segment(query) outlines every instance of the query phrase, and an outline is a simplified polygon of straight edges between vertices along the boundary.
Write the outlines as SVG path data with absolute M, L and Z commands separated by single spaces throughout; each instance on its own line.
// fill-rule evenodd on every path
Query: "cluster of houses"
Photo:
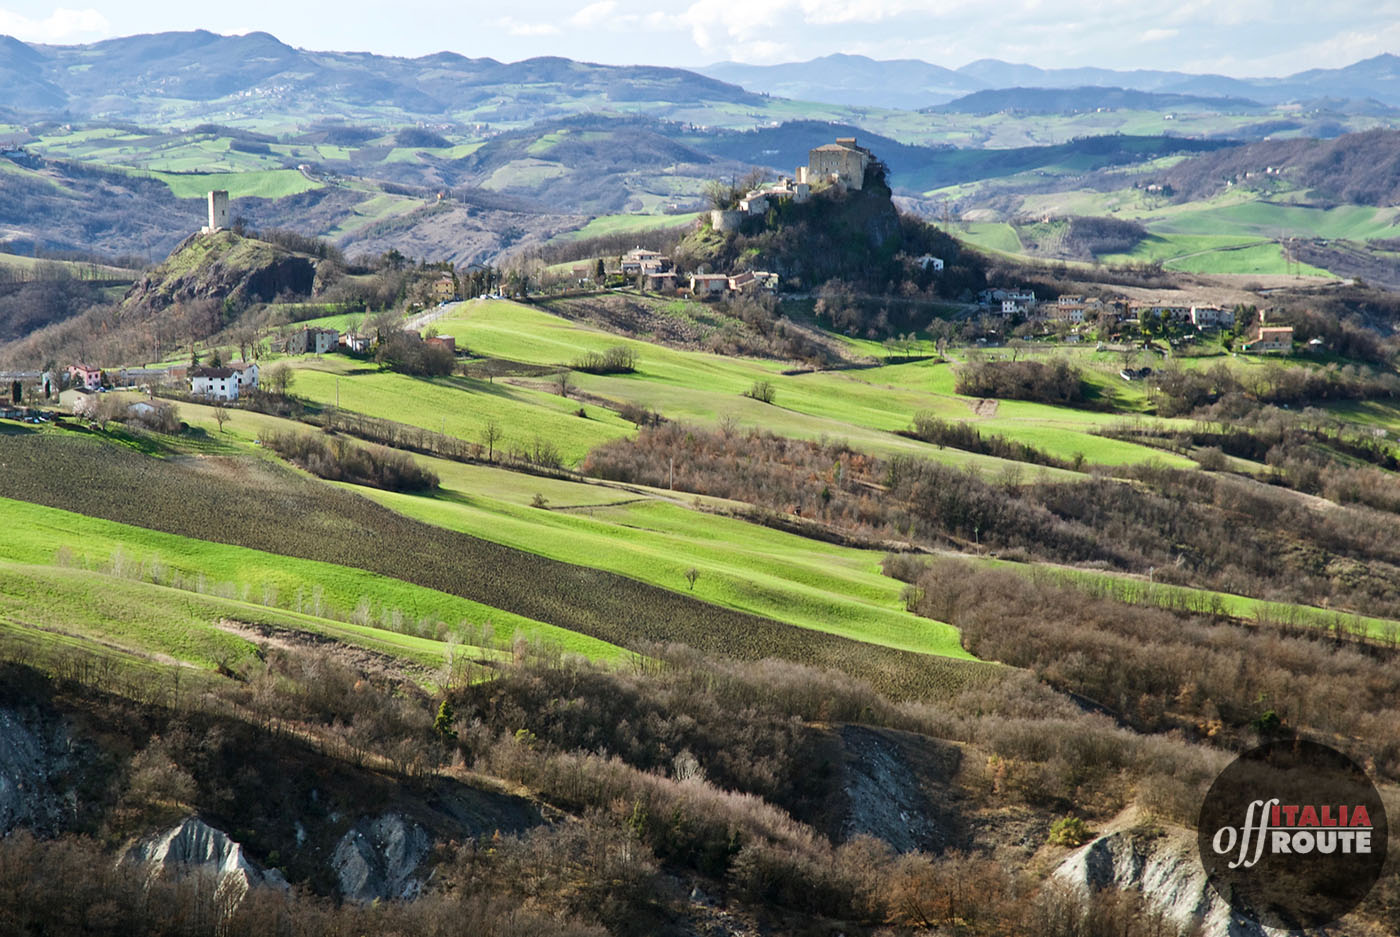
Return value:
M 1233 327 L 1235 320 L 1234 311 L 1219 306 L 1140 301 L 1124 299 L 1108 300 L 1078 295 L 1060 295 L 1053 301 L 1038 302 L 1033 290 L 994 288 L 984 290 L 978 295 L 979 305 L 1005 317 L 1020 316 L 1029 321 L 1066 321 L 1076 324 L 1108 314 L 1121 323 L 1141 321 L 1146 317 L 1156 316 L 1178 324 L 1189 324 L 1202 331 Z
M 1006 318 L 1019 317 L 1031 322 L 1064 322 L 1074 325 L 1107 316 L 1120 324 L 1140 322 L 1154 317 L 1181 326 L 1189 325 L 1201 332 L 1211 332 L 1234 327 L 1236 320 L 1234 311 L 1220 306 L 1131 300 L 1126 299 L 1108 300 L 1077 295 L 1060 295 L 1053 301 L 1038 302 L 1033 290 L 993 288 L 984 290 L 979 295 L 979 304 L 990 312 Z M 1239 346 L 1242 351 L 1254 353 L 1287 352 L 1293 348 L 1293 328 L 1289 326 L 1268 326 L 1261 324 L 1256 334 Z
M 780 280 L 777 274 L 764 271 L 747 271 L 735 274 L 715 273 L 693 274 L 688 277 L 688 286 L 682 288 L 679 277 L 670 258 L 658 252 L 638 247 L 628 252 L 621 258 L 618 273 L 630 278 L 640 278 L 643 289 L 660 292 L 677 292 L 687 288 L 692 296 L 698 298 L 721 298 L 727 295 L 760 291 L 775 292 Z

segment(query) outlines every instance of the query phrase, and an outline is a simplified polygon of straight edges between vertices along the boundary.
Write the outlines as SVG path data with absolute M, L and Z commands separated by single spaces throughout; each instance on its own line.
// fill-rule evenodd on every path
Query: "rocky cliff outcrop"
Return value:
M 1209 884 L 1197 855 L 1194 835 L 1182 829 L 1163 833 L 1121 830 L 1101 835 L 1069 856 L 1054 872 L 1057 877 L 1085 889 L 1114 888 L 1139 891 L 1156 908 L 1184 931 L 1199 925 L 1202 937 L 1266 937 L 1270 932 L 1258 924 L 1234 915 Z
M 372 901 L 378 899 L 409 899 L 418 895 L 422 882 L 414 874 L 430 850 L 431 840 L 422 828 L 397 814 L 387 814 L 372 820 L 362 820 L 343 836 L 333 853 L 332 864 L 343 896 L 358 901 Z
M 165 875 L 202 875 L 214 879 L 227 901 L 236 904 L 250 889 L 259 885 L 286 887 L 285 879 L 274 870 L 263 870 L 245 856 L 242 846 L 222 832 L 196 817 L 189 817 L 171 829 L 139 842 L 125 853 L 123 861 L 146 866 L 153 877 Z
M 194 234 L 180 244 L 163 263 L 142 275 L 132 286 L 123 301 L 123 313 L 143 316 L 158 312 L 178 303 L 209 301 L 222 308 L 226 302 L 238 309 L 255 302 L 268 302 L 281 295 L 310 296 L 315 285 L 317 260 L 270 243 L 238 235 L 232 231 L 223 230 L 210 234 Z
M 39 833 L 56 833 L 65 815 L 65 799 L 62 780 L 70 761 L 67 740 L 60 730 L 43 724 L 15 710 L 0 708 L 0 837 L 21 826 Z

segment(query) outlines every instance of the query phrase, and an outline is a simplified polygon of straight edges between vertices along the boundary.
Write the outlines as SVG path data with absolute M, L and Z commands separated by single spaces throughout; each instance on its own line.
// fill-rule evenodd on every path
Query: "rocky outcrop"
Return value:
M 65 810 L 61 779 L 69 764 L 68 744 L 60 732 L 46 727 L 10 709 L 0 708 L 0 837 L 21 826 L 39 833 L 55 833 L 64 819 Z
M 245 856 L 242 846 L 217 829 L 194 817 L 190 817 L 171 829 L 142 841 L 129 849 L 122 859 L 126 862 L 147 866 L 152 877 L 167 875 L 204 875 L 215 880 L 228 901 L 236 903 L 253 887 L 264 884 L 284 888 L 287 882 L 274 870 L 263 870 Z
M 837 730 L 841 753 L 834 821 L 827 829 L 836 841 L 845 842 L 862 835 L 880 839 L 898 852 L 920 851 L 937 855 L 950 848 L 967 848 L 969 835 L 959 809 L 960 798 L 952 781 L 958 770 L 962 753 L 954 746 L 911 733 L 846 724 Z
M 1122 830 L 1101 835 L 1069 856 L 1055 871 L 1056 877 L 1086 889 L 1114 888 L 1140 891 L 1149 902 L 1184 931 L 1199 924 L 1202 937 L 1266 937 L 1270 932 L 1258 924 L 1234 915 L 1211 887 L 1197 856 L 1194 835 L 1181 830 L 1163 833 Z
M 148 316 L 175 304 L 206 300 L 221 305 L 229 303 L 238 308 L 257 302 L 268 302 L 280 295 L 308 296 L 313 292 L 318 262 L 309 256 L 295 253 L 273 244 L 222 230 L 212 234 L 194 234 L 182 242 L 162 264 L 144 274 L 132 285 L 122 303 L 124 313 Z
M 422 883 L 415 873 L 431 848 L 430 838 L 424 830 L 397 814 L 387 814 L 373 820 L 361 820 L 341 838 L 331 859 L 343 896 L 349 899 L 368 902 L 378 899 L 408 899 L 418 896 Z

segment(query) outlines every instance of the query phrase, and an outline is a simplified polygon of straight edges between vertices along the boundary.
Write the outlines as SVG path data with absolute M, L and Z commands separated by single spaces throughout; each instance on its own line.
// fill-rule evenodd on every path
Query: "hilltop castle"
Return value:
M 815 184 L 821 182 L 829 182 L 843 185 L 847 188 L 857 190 L 862 188 L 866 169 L 873 159 L 873 155 L 868 149 L 858 146 L 855 137 L 836 138 L 835 143 L 822 145 L 810 150 L 808 166 L 799 166 L 796 171 L 798 183 Z
M 796 167 L 796 179 L 784 178 L 777 183 L 770 183 L 749 192 L 740 201 L 737 209 L 711 211 L 711 227 L 718 232 L 738 231 L 745 217 L 766 215 L 771 203 L 790 199 L 797 203 L 806 201 L 814 185 L 834 185 L 856 190 L 862 189 L 866 169 L 875 157 L 868 149 L 858 146 L 854 137 L 847 137 L 810 149 L 808 165 Z

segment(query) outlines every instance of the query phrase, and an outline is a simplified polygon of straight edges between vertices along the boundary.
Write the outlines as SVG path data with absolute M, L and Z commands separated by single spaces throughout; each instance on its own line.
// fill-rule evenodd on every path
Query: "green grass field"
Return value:
M 576 464 L 597 444 L 629 434 L 633 426 L 602 407 L 584 407 L 588 417 L 576 416 L 579 403 L 548 392 L 513 386 L 499 380 L 492 382 L 462 377 L 418 378 L 388 372 L 352 373 L 365 370 L 363 364 L 337 355 L 318 359 L 293 359 L 297 367 L 294 390 L 298 395 L 326 404 L 338 404 L 343 408 L 479 442 L 489 422 L 494 421 L 502 428 L 503 438 L 496 445 L 503 450 L 532 446 L 537 438 L 554 444 L 567 464 Z M 453 328 L 439 321 L 439 330 L 454 335 Z
M 539 477 L 494 467 L 415 456 L 442 478 L 442 491 L 434 496 L 407 495 L 364 488 L 353 489 L 408 517 L 570 563 L 604 569 L 717 604 L 802 627 L 921 653 L 965 658 L 954 629 L 910 615 L 903 608 L 899 583 L 880 574 L 882 552 L 843 547 L 694 509 L 695 498 L 684 494 Z M 218 438 L 245 450 L 261 429 L 295 427 L 286 420 L 255 413 L 236 412 Z M 210 407 L 183 405 L 182 416 L 192 424 L 218 434 Z M 684 576 L 693 567 L 702 573 L 692 589 Z M 537 495 L 547 499 L 547 510 L 531 506 Z M 700 499 L 702 503 L 723 504 L 716 499 Z
M 507 637 L 516 633 L 594 658 L 614 659 L 623 652 L 612 645 L 458 597 L 358 569 L 274 554 L 155 531 L 19 501 L 0 499 L 0 512 L 7 534 L 0 546 L 0 560 L 33 565 L 53 564 L 61 546 L 72 558 L 67 562 L 80 568 L 109 569 L 116 558 L 117 566 L 157 569 L 160 582 L 178 581 L 190 589 L 323 618 L 350 619 L 362 602 L 367 603 L 369 620 L 423 630 L 436 637 L 438 621 L 452 629 L 464 622 L 477 627 L 489 622 L 497 635 Z
M 615 234 L 681 227 L 691 224 L 703 214 L 702 211 L 670 215 L 655 215 L 623 214 L 599 216 L 592 219 L 581 228 L 559 235 L 557 240 L 574 240 Z
M 583 391 L 656 409 L 669 418 L 711 424 L 731 414 L 744 426 L 757 426 L 797 438 L 838 438 L 877 454 L 909 453 L 998 473 L 1013 463 L 951 449 L 940 449 L 894 434 L 908 428 L 915 413 L 928 409 L 947 419 L 975 419 L 975 400 L 954 394 L 952 365 L 926 362 L 844 371 L 782 375 L 785 363 L 677 350 L 623 338 L 512 302 L 466 303 L 437 324 L 479 353 L 540 364 L 569 362 L 588 352 L 624 344 L 636 350 L 639 362 L 635 374 L 604 376 L 577 374 L 575 380 Z M 1089 461 L 1119 464 L 1150 459 L 1173 463 L 1173 458 L 1137 445 L 1110 441 L 1093 435 L 1094 428 L 1118 419 L 1114 414 L 1016 401 L 1001 401 L 994 417 L 980 420 L 987 431 L 1030 442 L 1068 460 L 1082 452 Z M 770 380 L 778 393 L 772 406 L 742 396 L 757 380 Z
M 211 189 L 226 189 L 232 199 L 251 197 L 275 199 L 319 188 L 323 184 L 310 180 L 296 169 L 270 169 L 222 173 L 152 171 L 146 174 L 163 181 L 177 198 L 204 198 Z
M 446 661 L 448 642 L 367 626 L 357 625 L 215 595 L 208 595 L 91 570 L 0 561 L 0 629 L 42 636 L 45 641 L 61 636 L 96 649 L 113 649 L 160 664 L 181 664 L 209 670 L 221 665 L 235 668 L 255 656 L 256 642 L 237 633 L 231 624 L 306 634 L 390 656 L 422 668 L 438 668 Z M 461 651 L 479 660 L 503 657 L 505 651 L 458 644 Z
M 1143 218 L 1154 233 L 1225 236 L 1233 235 L 1275 239 L 1281 236 L 1338 238 L 1357 240 L 1393 237 L 1399 232 L 1400 209 L 1359 206 L 1339 206 L 1327 209 L 1252 200 L 1216 207 L 1194 208 L 1190 205 L 1176 206 L 1174 210 Z

